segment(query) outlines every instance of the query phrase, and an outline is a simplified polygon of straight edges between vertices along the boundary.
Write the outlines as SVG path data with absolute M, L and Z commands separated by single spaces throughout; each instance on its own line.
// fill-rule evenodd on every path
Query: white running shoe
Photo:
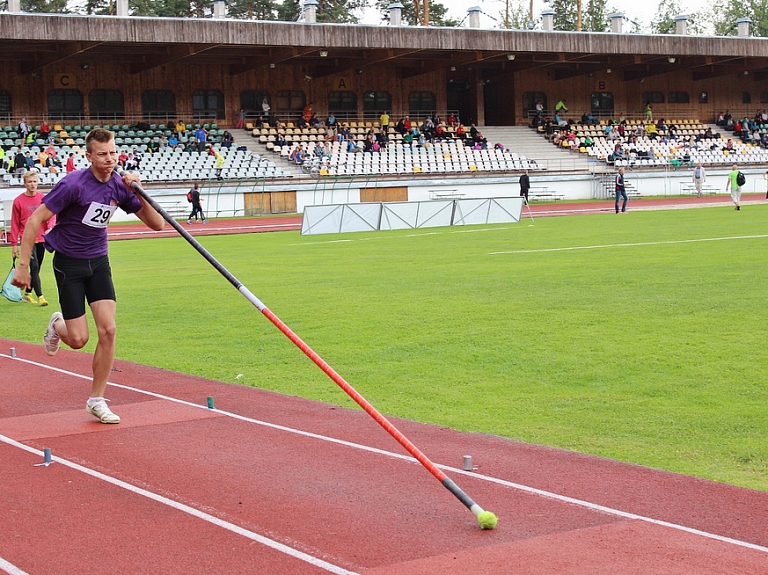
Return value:
M 63 319 L 61 312 L 54 312 L 49 323 L 47 330 L 43 337 L 43 342 L 46 353 L 50 356 L 54 356 L 60 348 L 60 338 L 54 327 L 54 323 L 59 319 Z
M 86 405 L 86 411 L 100 420 L 101 423 L 110 424 L 115 424 L 120 423 L 120 417 L 112 412 L 105 402 L 109 400 L 100 397 L 96 402 L 92 403 L 88 402 Z

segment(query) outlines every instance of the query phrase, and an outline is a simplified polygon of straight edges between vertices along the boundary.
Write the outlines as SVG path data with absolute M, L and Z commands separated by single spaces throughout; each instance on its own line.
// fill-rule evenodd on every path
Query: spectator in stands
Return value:
M 402 136 L 404 136 L 408 130 L 405 128 L 405 124 L 404 119 L 403 117 L 397 124 L 394 130 Z
M 330 141 L 325 141 L 323 148 L 323 153 L 324 157 L 329 158 L 331 157 L 333 149 L 331 144 Z
M 732 151 L 734 148 L 734 143 L 732 139 L 730 138 L 726 141 L 725 149 Z
M 7 168 L 6 155 L 4 147 L 0 145 L 0 167 L 4 170 Z
M 407 131 L 411 131 L 413 126 L 411 121 L 408 115 L 406 115 L 403 121 L 404 126 L 406 130 Z
M 271 108 L 266 97 L 263 99 L 261 104 L 263 116 L 267 119 L 269 117 Z
M 236 128 L 238 129 L 242 129 L 244 128 L 245 120 L 245 114 L 243 109 L 241 108 L 238 113 L 237 115 Z
M 308 127 L 308 124 L 306 119 L 302 116 L 297 119 L 297 123 L 296 124 L 298 128 L 302 129 Z
M 456 127 L 455 132 L 455 133 L 458 137 L 463 138 L 465 134 L 465 127 L 459 122 Z
M 562 117 L 561 117 L 559 113 L 556 113 L 554 118 L 555 122 L 555 124 L 559 126 L 564 127 L 569 125 L 567 120 Z
M 176 133 L 174 132 L 173 132 L 167 141 L 168 145 L 171 149 L 175 149 L 180 146 L 179 145 L 179 141 Z
M 363 143 L 363 151 L 366 152 L 373 152 L 373 147 L 375 143 L 375 141 L 372 134 L 368 133 Z
M 287 142 L 285 138 L 284 134 L 280 133 L 276 138 L 275 145 L 276 146 L 282 147 L 287 146 Z
M 318 127 L 322 126 L 322 121 L 313 114 L 313 115 L 310 119 L 309 123 L 310 127 Z
M 653 107 L 649 100 L 645 103 L 645 108 L 644 113 L 646 122 L 652 122 L 653 116 Z
M 21 146 L 25 145 L 28 136 L 30 132 L 30 128 L 27 123 L 26 118 L 22 118 L 17 127 L 21 138 Z
M 380 119 L 380 125 L 382 129 L 387 130 L 388 130 L 390 119 L 388 112 L 386 110 L 381 114 Z
M 75 164 L 74 161 L 74 153 L 70 153 L 66 163 L 66 173 L 70 173 L 76 170 Z
M 127 159 L 125 163 L 125 170 L 128 171 L 132 171 L 137 169 L 138 168 L 138 164 L 133 154 L 134 153 L 129 153 Z
M 566 100 L 567 99 L 563 98 L 562 99 L 558 101 L 555 107 L 555 113 L 559 115 L 563 115 L 567 113 L 568 109 L 566 105 Z
M 318 141 L 315 145 L 314 150 L 314 156 L 317 158 L 322 161 L 324 157 L 325 153 L 325 150 L 322 143 Z
M 389 142 L 389 138 L 388 133 L 383 127 L 377 137 L 377 141 L 379 144 L 381 148 L 383 148 L 387 146 Z
M 222 171 L 224 166 L 225 160 L 224 156 L 217 150 L 211 146 L 211 150 L 213 151 L 215 158 L 215 172 L 217 180 L 222 180 Z
M 123 150 L 121 150 L 117 160 L 119 165 L 124 168 L 128 157 L 127 153 Z
M 198 143 L 198 151 L 203 152 L 205 151 L 209 133 L 205 128 L 201 126 L 195 130 L 195 137 Z
M 40 126 L 40 136 L 46 143 L 50 143 L 51 128 L 44 119 Z
M 357 153 L 362 152 L 362 148 L 356 143 L 353 135 L 351 135 L 347 141 L 347 153 Z
M 177 121 L 175 126 L 175 130 L 179 137 L 185 137 L 186 135 L 186 127 L 184 123 L 180 121 Z
M 619 212 L 619 199 L 622 198 L 621 213 L 625 213 L 628 199 L 625 186 L 624 175 L 625 170 L 621 166 L 615 178 L 615 211 L 617 215 Z
M 735 210 L 740 210 L 741 187 L 738 183 L 738 178 L 739 172 L 737 164 L 734 163 L 731 171 L 728 175 L 726 185 L 726 193 L 730 192 L 732 200 L 735 205 Z
M 305 121 L 307 124 L 314 114 L 313 103 L 309 102 L 303 109 L 302 117 Z
M 38 153 L 37 156 L 37 163 L 42 167 L 48 167 L 48 164 L 49 158 L 47 154 L 44 150 L 41 149 Z
M 142 158 L 142 153 L 137 147 L 133 147 L 133 154 L 136 164 L 137 168 L 139 168 L 141 164 Z
M 431 118 L 427 118 L 422 124 L 421 128 L 421 132 L 425 139 L 429 140 L 433 139 L 434 135 L 434 130 L 435 126 Z
M 703 185 L 706 181 L 706 173 L 701 162 L 699 162 L 694 169 L 692 175 L 693 182 L 697 193 L 697 197 L 702 197 L 702 191 Z
M 663 134 L 667 131 L 667 127 L 665 123 L 665 119 L 664 118 L 660 118 L 656 124 L 656 128 L 659 134 Z
M 411 131 L 407 131 L 403 137 L 403 143 L 409 147 L 410 148 L 414 147 L 413 146 L 414 137 Z
M 301 145 L 296 145 L 291 151 L 288 158 L 290 162 L 294 162 L 295 164 L 297 154 L 298 154 L 301 149 Z
M 337 123 L 337 120 L 333 112 L 330 112 L 326 122 L 328 127 L 332 127 L 335 128 Z
M 227 148 L 231 148 L 232 144 L 234 143 L 234 139 L 231 133 L 225 130 L 222 136 L 221 146 Z
M 34 168 L 35 166 L 36 158 L 32 157 L 31 152 L 27 151 L 24 158 L 26 163 L 26 169 L 30 170 Z
M 49 158 L 54 159 L 56 158 L 58 154 L 57 154 L 55 146 L 54 147 L 51 143 L 46 147 L 45 152 Z
M 453 127 L 454 127 L 459 123 L 458 120 L 457 116 L 452 113 L 448 115 L 447 122 L 448 126 Z
M 656 124 L 651 123 L 647 125 L 646 130 L 647 135 L 650 139 L 654 140 L 658 138 L 659 136 L 657 129 Z
M 539 124 L 541 124 L 543 120 L 544 114 L 544 106 L 542 100 L 541 101 L 540 99 L 536 101 L 535 106 L 536 117 L 538 120 Z

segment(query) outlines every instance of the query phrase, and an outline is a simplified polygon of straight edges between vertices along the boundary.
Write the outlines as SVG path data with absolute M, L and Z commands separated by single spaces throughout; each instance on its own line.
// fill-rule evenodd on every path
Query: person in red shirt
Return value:
M 42 194 L 37 192 L 38 182 L 38 174 L 34 171 L 27 171 L 23 177 L 26 190 L 14 200 L 12 208 L 11 230 L 12 258 L 18 258 L 23 231 L 28 219 L 41 204 Z M 55 216 L 39 229 L 31 255 L 30 264 L 31 285 L 26 288 L 22 301 L 30 303 L 37 303 L 41 306 L 47 306 L 48 302 L 43 296 L 39 272 L 42 265 L 45 253 L 44 242 L 44 235 L 55 225 Z M 33 289 L 37 297 L 36 301 L 32 295 Z
M 66 172 L 69 173 L 74 172 L 76 169 L 74 162 L 74 153 L 70 153 L 66 163 Z

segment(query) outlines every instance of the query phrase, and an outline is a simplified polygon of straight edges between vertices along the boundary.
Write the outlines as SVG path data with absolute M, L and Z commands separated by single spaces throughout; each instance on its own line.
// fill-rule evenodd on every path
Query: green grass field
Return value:
M 384 414 L 460 429 L 488 433 L 612 458 L 764 490 L 768 489 L 768 371 L 766 289 L 768 285 L 768 204 L 733 211 L 729 207 L 536 219 L 512 225 L 305 237 L 293 232 L 201 238 L 202 243 L 270 308 Z M 118 357 L 135 362 L 349 406 L 350 399 L 180 238 L 113 242 L 110 249 L 118 297 Z M 0 301 L 2 337 L 38 342 L 51 310 Z M 57 307 L 49 259 L 42 275 L 47 297 Z M 8 262 L 10 248 L 0 250 Z

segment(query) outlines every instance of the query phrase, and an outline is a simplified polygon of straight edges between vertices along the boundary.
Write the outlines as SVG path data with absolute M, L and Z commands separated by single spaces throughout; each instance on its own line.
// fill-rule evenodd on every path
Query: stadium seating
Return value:
M 380 151 L 368 153 L 364 152 L 348 153 L 343 143 L 332 141 L 331 156 L 321 159 L 314 157 L 313 151 L 316 142 L 325 143 L 325 128 L 299 129 L 288 123 L 281 131 L 267 126 L 257 127 L 249 123 L 245 128 L 255 140 L 264 145 L 266 149 L 286 160 L 297 145 L 304 145 L 312 156 L 311 160 L 302 166 L 305 171 L 322 176 L 391 175 L 482 172 L 499 172 L 544 169 L 536 161 L 505 150 L 488 149 L 475 150 L 465 145 L 465 140 L 455 135 L 452 129 L 448 130 L 445 137 L 426 146 L 408 145 L 390 125 L 388 145 Z M 350 133 L 360 142 L 371 127 L 378 129 L 378 122 L 360 122 L 350 121 L 349 126 Z M 287 145 L 281 146 L 276 145 L 278 136 L 282 136 Z

